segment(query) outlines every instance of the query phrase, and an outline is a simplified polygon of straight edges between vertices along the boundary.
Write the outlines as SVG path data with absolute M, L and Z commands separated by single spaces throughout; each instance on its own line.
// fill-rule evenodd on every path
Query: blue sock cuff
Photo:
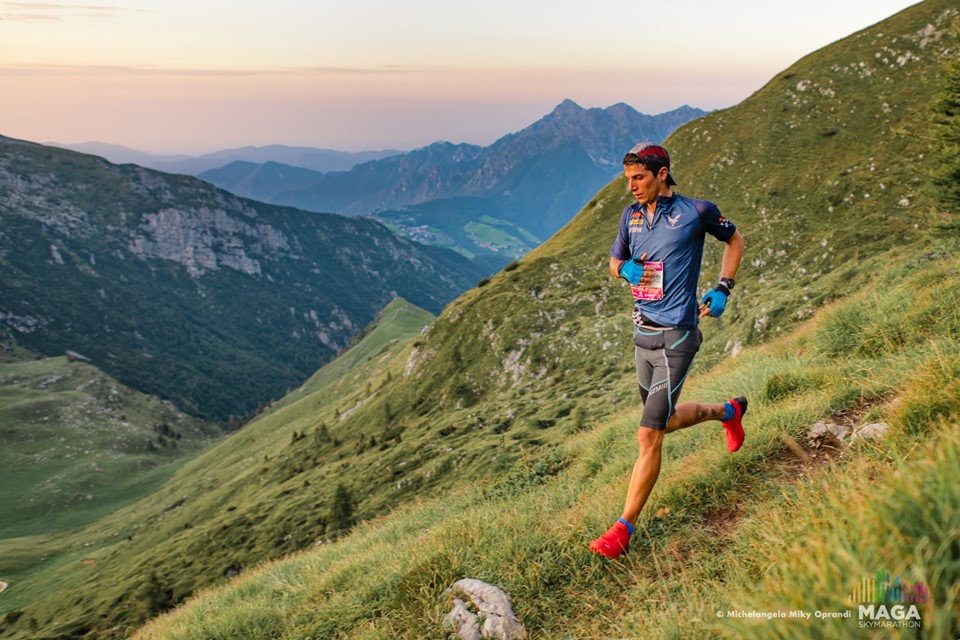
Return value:
M 618 521 L 626 526 L 629 534 L 632 535 L 634 532 L 634 526 L 632 525 L 627 521 L 624 518 L 620 517 L 622 518 L 618 518 Z
M 721 421 L 726 421 L 730 420 L 734 417 L 735 413 L 735 409 L 730 401 L 724 403 L 725 414 Z

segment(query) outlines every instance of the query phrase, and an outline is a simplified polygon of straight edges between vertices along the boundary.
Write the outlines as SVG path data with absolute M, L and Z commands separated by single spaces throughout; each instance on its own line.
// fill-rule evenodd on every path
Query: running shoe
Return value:
M 598 538 L 592 541 L 589 545 L 590 550 L 611 559 L 614 559 L 627 552 L 631 536 L 626 525 L 617 520 L 611 528 Z
M 735 452 L 742 446 L 745 436 L 742 424 L 742 417 L 747 412 L 748 402 L 745 397 L 738 397 L 729 401 L 734 408 L 734 415 L 731 419 L 721 422 L 726 432 L 726 446 L 730 452 Z

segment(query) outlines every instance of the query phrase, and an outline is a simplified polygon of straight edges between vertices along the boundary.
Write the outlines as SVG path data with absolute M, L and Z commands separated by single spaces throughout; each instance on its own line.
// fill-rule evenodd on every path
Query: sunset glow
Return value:
M 664 8 L 659 23 L 649 6 L 609 0 L 588 5 L 573 0 L 470 3 L 418 0 L 403 3 L 276 0 L 270 3 L 134 0 L 122 3 L 0 3 L 0 134 L 38 141 L 80 142 L 98 140 L 156 152 L 201 152 L 223 147 L 277 143 L 345 149 L 412 148 L 440 139 L 485 144 L 531 123 L 567 97 L 587 108 L 625 102 L 644 113 L 658 113 L 687 104 L 706 109 L 726 107 L 742 100 L 800 57 L 910 6 L 908 1 L 807 2 L 801 8 L 749 0 L 725 3 L 679 0 Z

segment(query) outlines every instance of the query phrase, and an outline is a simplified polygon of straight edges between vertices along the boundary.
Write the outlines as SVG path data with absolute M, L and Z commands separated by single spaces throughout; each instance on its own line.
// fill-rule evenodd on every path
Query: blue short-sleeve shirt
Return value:
M 659 300 L 636 300 L 636 308 L 651 320 L 661 325 L 679 328 L 694 328 L 699 321 L 697 293 L 696 289 L 699 278 L 705 237 L 707 233 L 724 242 L 728 241 L 736 230 L 735 226 L 721 215 L 716 204 L 675 194 L 668 197 L 658 197 L 653 225 L 648 224 L 643 213 L 645 206 L 637 202 L 626 208 L 622 215 L 618 233 L 610 254 L 620 260 L 629 260 L 647 253 L 646 261 L 663 262 L 663 297 Z

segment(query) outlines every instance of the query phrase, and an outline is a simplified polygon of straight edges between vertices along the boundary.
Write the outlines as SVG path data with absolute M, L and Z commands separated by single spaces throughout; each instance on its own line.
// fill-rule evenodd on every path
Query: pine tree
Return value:
M 329 443 L 332 439 L 328 427 L 325 422 L 322 422 L 317 425 L 315 432 L 315 440 L 319 443 Z
M 164 588 L 160 580 L 155 571 L 151 571 L 146 582 L 143 587 L 142 598 L 146 618 L 152 617 L 169 609 L 173 606 L 173 595 L 171 590 Z
M 332 529 L 337 530 L 345 531 L 351 528 L 355 523 L 353 515 L 354 513 L 354 501 L 352 496 L 346 487 L 342 484 L 337 484 L 333 498 L 330 515 L 330 524 Z
M 940 199 L 950 212 L 960 212 L 960 61 L 951 59 L 944 65 L 941 96 L 933 105 L 933 119 L 937 141 L 937 165 L 934 183 L 937 187 Z

